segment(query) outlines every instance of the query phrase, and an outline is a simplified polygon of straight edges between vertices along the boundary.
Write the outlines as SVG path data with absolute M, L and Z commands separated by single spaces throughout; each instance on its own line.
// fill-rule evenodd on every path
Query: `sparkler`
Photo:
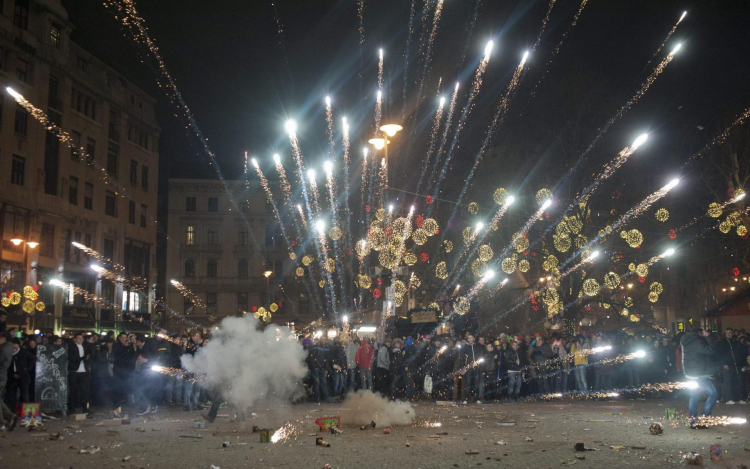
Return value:
M 271 442 L 275 444 L 275 443 L 284 442 L 298 433 L 299 433 L 299 429 L 290 422 L 287 422 L 273 434 L 271 438 Z

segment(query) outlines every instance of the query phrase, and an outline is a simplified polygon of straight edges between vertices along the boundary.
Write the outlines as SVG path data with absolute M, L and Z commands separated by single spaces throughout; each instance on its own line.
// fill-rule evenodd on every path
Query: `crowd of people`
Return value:
M 452 400 L 467 404 L 471 402 L 514 401 L 565 394 L 591 394 L 604 398 L 608 391 L 618 389 L 634 391 L 629 396 L 660 396 L 659 387 L 645 385 L 684 380 L 681 340 L 690 334 L 648 334 L 641 336 L 621 334 L 578 334 L 571 337 L 553 333 L 548 337 L 501 334 L 497 337 L 485 337 L 467 333 L 462 337 L 454 336 L 385 338 L 379 343 L 370 338 L 345 335 L 336 338 L 308 337 L 301 339 L 307 353 L 309 398 L 317 402 L 341 399 L 350 391 L 368 389 L 392 398 L 416 399 L 427 396 L 440 400 Z M 720 373 L 726 404 L 746 404 L 748 392 L 745 379 L 750 351 L 745 330 L 727 329 L 722 336 L 711 340 L 710 375 Z
M 744 330 L 726 329 L 721 336 L 700 331 L 675 334 L 650 334 L 634 336 L 624 334 L 530 335 L 477 336 L 473 334 L 385 338 L 379 343 L 371 338 L 346 333 L 332 339 L 303 333 L 299 340 L 307 355 L 308 377 L 305 381 L 306 394 L 296 399 L 329 402 L 342 399 L 350 392 L 366 389 L 391 398 L 450 400 L 465 404 L 543 398 L 572 394 L 600 398 L 620 389 L 622 397 L 658 397 L 662 388 L 648 385 L 694 379 L 709 397 L 702 411 L 708 416 L 719 395 L 713 381 L 721 383 L 725 404 L 745 404 L 748 396 L 746 373 L 750 371 L 748 337 Z M 163 331 L 154 337 L 110 331 L 104 334 L 76 333 L 64 337 L 52 335 L 24 335 L 15 338 L 6 330 L 0 331 L 0 430 L 12 430 L 18 422 L 14 412 L 17 403 L 34 402 L 37 344 L 66 346 L 68 361 L 68 413 L 90 413 L 93 408 L 111 409 L 126 406 L 138 414 L 155 413 L 160 405 L 180 405 L 186 411 L 196 411 L 211 403 L 211 411 L 206 418 L 212 420 L 222 401 L 219 391 L 206 389 L 199 378 L 182 369 L 181 357 L 186 354 L 193 355 L 210 340 L 199 330 L 194 329 L 182 334 L 169 336 Z M 690 402 L 691 417 L 697 414 L 697 392 Z M 153 369 L 154 364 L 172 371 L 166 374 Z

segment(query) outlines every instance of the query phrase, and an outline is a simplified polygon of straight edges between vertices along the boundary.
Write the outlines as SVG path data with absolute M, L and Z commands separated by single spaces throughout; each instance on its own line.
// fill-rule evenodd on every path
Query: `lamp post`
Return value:
M 378 130 L 383 133 L 383 138 L 376 137 L 369 140 L 368 143 L 374 146 L 376 150 L 384 149 L 385 173 L 385 178 L 386 180 L 383 188 L 384 190 L 388 188 L 389 175 L 388 152 L 388 144 L 391 142 L 387 139 L 394 136 L 404 128 L 400 125 L 396 124 L 384 124 Z M 384 207 L 384 200 L 383 193 L 381 193 L 381 207 Z

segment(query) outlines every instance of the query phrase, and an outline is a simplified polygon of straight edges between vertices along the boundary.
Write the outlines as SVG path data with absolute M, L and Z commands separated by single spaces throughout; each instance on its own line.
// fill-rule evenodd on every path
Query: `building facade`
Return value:
M 18 0 L 0 3 L 0 179 L 0 225 L 2 244 L 0 271 L 0 293 L 21 292 L 26 286 L 37 287 L 42 304 L 26 314 L 20 304 L 6 306 L 11 315 L 9 323 L 31 331 L 96 330 L 128 327 L 128 320 L 143 328 L 142 320 L 152 313 L 148 296 L 155 281 L 156 219 L 159 129 L 154 112 L 155 100 L 70 40 L 71 24 L 59 0 Z M 5 91 L 10 86 L 72 137 L 76 151 L 62 144 Z M 110 280 L 90 268 L 94 262 L 119 275 Z M 102 254 L 98 260 L 72 245 L 75 241 Z M 131 278 L 138 278 L 140 290 L 132 288 Z
M 252 314 L 263 306 L 267 311 L 274 303 L 278 309 L 272 313 L 271 323 L 303 325 L 318 317 L 307 284 L 295 274 L 295 261 L 291 260 L 283 236 L 262 188 L 257 180 L 228 181 L 188 179 L 170 179 L 169 184 L 166 284 L 166 307 L 175 314 L 167 314 L 170 329 L 174 330 L 183 325 L 180 315 L 206 327 L 225 317 Z M 173 285 L 172 281 L 181 283 L 198 301 L 191 300 Z

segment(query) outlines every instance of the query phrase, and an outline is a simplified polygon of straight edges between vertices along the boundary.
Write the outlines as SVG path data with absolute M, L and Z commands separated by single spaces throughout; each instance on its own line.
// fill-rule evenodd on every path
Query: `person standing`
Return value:
M 689 408 L 690 428 L 695 429 L 704 429 L 708 426 L 698 424 L 697 410 L 700 394 L 703 390 L 707 395 L 703 408 L 702 416 L 710 416 L 717 399 L 718 393 L 711 379 L 716 370 L 716 351 L 713 343 L 710 339 L 710 333 L 699 327 L 695 327 L 688 333 L 683 336 L 680 342 L 680 347 L 682 351 L 682 368 L 687 379 L 695 380 L 696 385 L 690 389 Z
M 186 372 L 183 388 L 183 411 L 192 411 L 199 410 L 199 400 L 201 392 L 201 386 L 198 381 L 198 377 L 192 373 Z M 203 333 L 196 329 L 192 329 L 189 335 L 190 337 L 186 344 L 185 354 L 194 357 L 195 353 L 203 347 L 204 343 Z
M 345 344 L 346 364 L 347 364 L 345 380 L 344 384 L 349 383 L 345 387 L 344 392 L 355 391 L 357 361 L 356 360 L 358 348 L 358 343 L 350 337 L 345 339 Z
M 508 376 L 508 385 L 507 392 L 509 401 L 517 402 L 519 398 L 521 389 L 523 370 L 528 366 L 527 355 L 524 351 L 520 350 L 520 343 L 514 340 L 511 344 L 511 348 L 506 351 L 503 355 L 503 362 L 507 370 Z
M 384 343 L 381 344 L 378 350 L 376 359 L 375 382 L 376 391 L 387 395 L 390 388 L 389 383 L 390 379 L 390 353 L 391 339 L 385 339 Z
M 6 399 L 9 407 L 15 409 L 17 403 L 22 403 L 31 402 L 30 393 L 30 386 L 32 378 L 33 363 L 35 359 L 33 355 L 25 349 L 21 347 L 20 340 L 16 338 L 12 340 L 13 352 L 12 361 L 8 373 L 8 379 L 6 389 Z
M 741 393 L 743 376 L 740 370 L 744 365 L 747 358 L 747 351 L 734 336 L 734 330 L 731 328 L 725 328 L 724 336 L 716 345 L 716 347 L 722 374 L 724 389 L 724 396 L 726 405 L 743 404 L 747 404 Z
M 7 332 L 3 330 L 0 334 L 0 396 L 6 386 L 9 369 L 11 365 L 13 353 L 13 347 L 10 341 L 12 336 Z M 0 432 L 13 431 L 17 425 L 18 421 L 18 416 L 11 411 L 2 399 L 0 399 Z
M 554 354 L 549 344 L 545 343 L 542 337 L 538 336 L 535 340 L 535 345 L 531 352 L 531 360 L 533 363 L 536 374 L 535 380 L 536 384 L 536 394 L 539 395 L 549 394 L 550 390 L 549 381 L 547 376 L 549 363 L 546 363 L 553 358 Z
M 74 335 L 73 342 L 68 344 L 68 371 L 69 405 L 70 413 L 76 413 L 76 409 L 80 408 L 82 413 L 87 413 L 88 411 L 91 381 L 91 376 L 90 363 L 91 355 L 84 345 L 84 339 L 83 334 L 79 332 Z
M 456 364 L 461 375 L 464 376 L 464 405 L 468 404 L 468 400 L 473 390 L 477 397 L 477 403 L 481 405 L 481 396 L 484 392 L 483 385 L 481 378 L 481 371 L 479 367 L 484 360 L 484 349 L 480 345 L 475 343 L 475 337 L 470 334 L 467 337 L 467 343 L 461 349 Z
M 374 348 L 370 344 L 368 338 L 363 338 L 360 346 L 357 352 L 355 360 L 360 370 L 361 380 L 361 389 L 373 391 L 373 385 L 372 381 L 373 377 L 372 370 L 372 366 L 374 362 L 375 356 Z
M 333 379 L 333 386 L 332 393 L 334 398 L 342 398 L 346 388 L 347 370 L 347 359 L 346 352 L 339 338 L 333 339 L 333 345 L 331 348 L 331 363 Z
M 574 370 L 578 391 L 585 394 L 588 393 L 587 375 L 588 363 L 588 351 L 591 347 L 585 336 L 582 334 L 577 334 L 575 343 L 571 346 L 571 352 L 574 356 Z

